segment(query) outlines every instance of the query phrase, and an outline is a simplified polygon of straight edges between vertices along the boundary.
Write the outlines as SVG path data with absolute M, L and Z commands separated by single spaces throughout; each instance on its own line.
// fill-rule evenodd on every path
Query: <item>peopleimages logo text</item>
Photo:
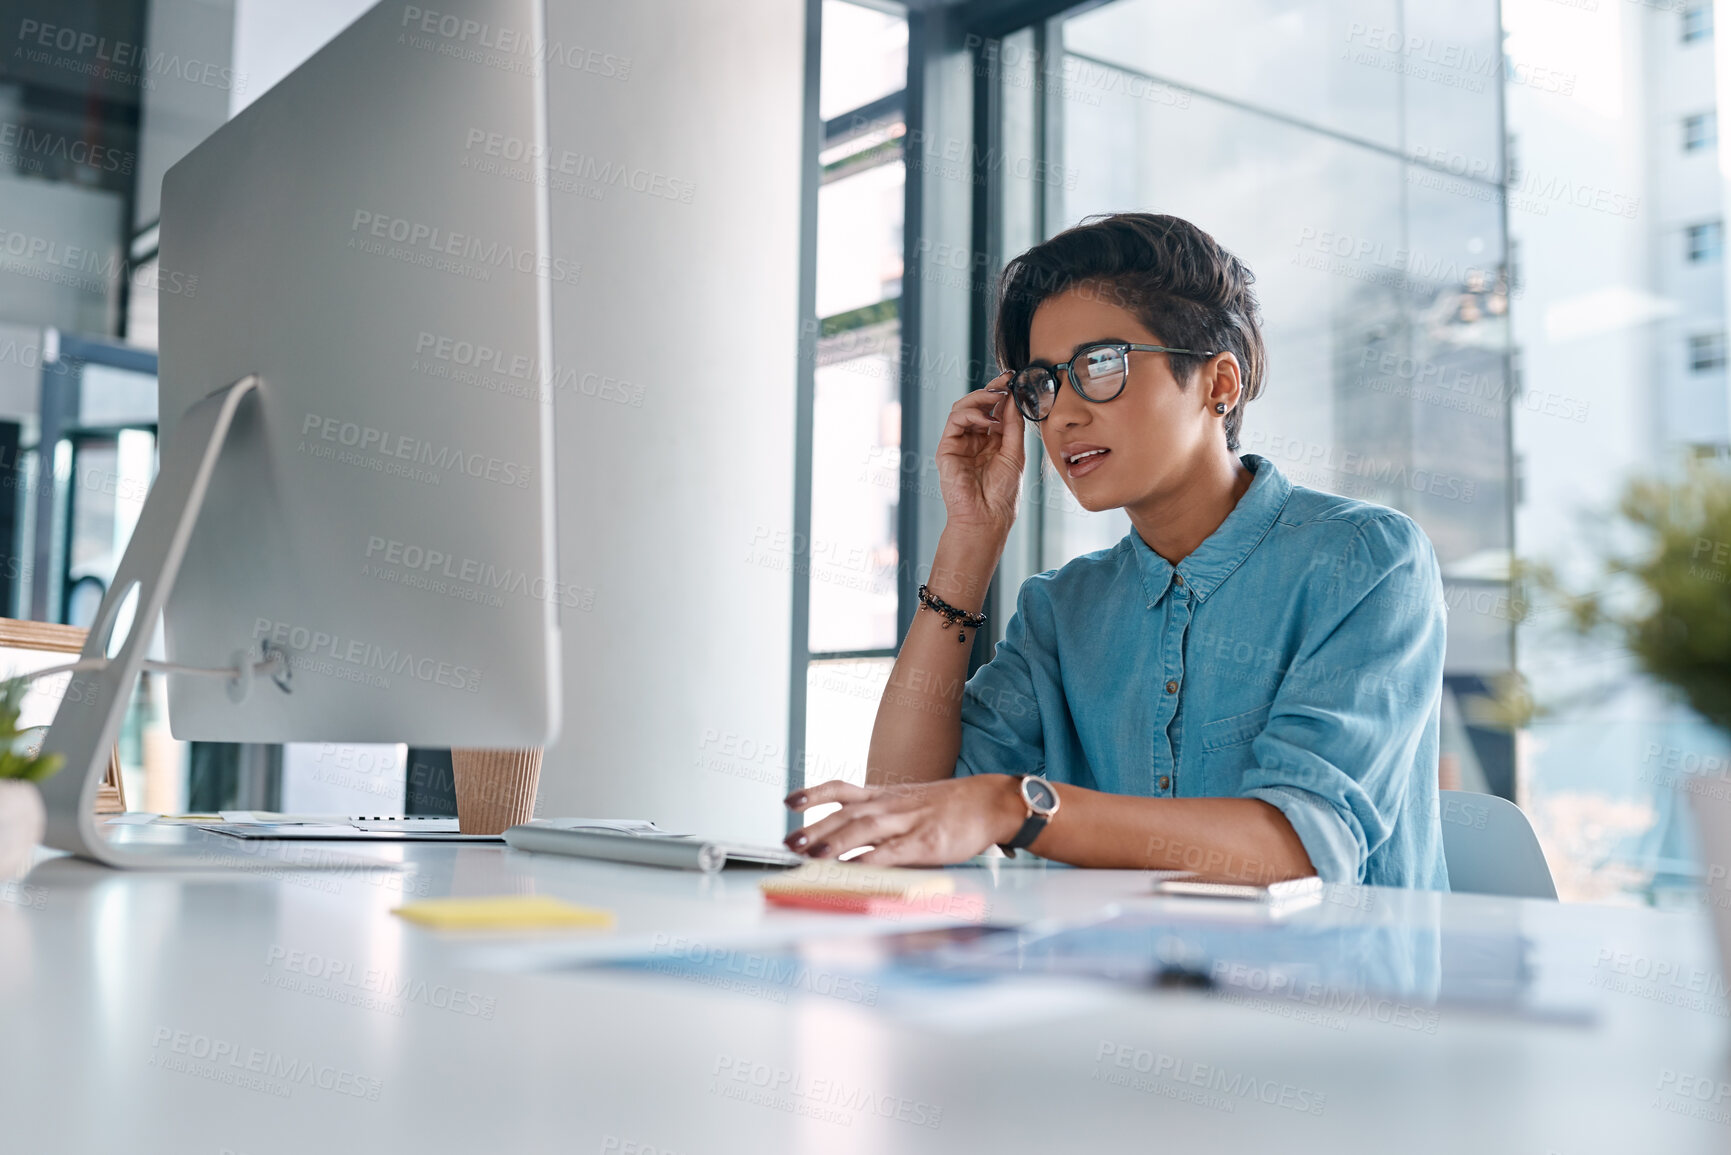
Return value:
M 294 1085 L 303 1085 L 354 1098 L 377 1102 L 382 1092 L 383 1081 L 327 1064 L 316 1063 L 258 1047 L 246 1047 L 229 1040 L 163 1026 L 154 1031 L 151 1065 L 223 1082 L 233 1082 L 236 1074 L 256 1075 L 277 1085 L 250 1087 L 289 1097 Z M 204 1066 L 192 1066 L 189 1060 Z
M 521 248 L 432 224 L 361 209 L 355 211 L 351 224 L 351 233 L 363 237 L 389 241 L 432 256 L 448 257 L 494 268 L 509 268 L 521 273 L 531 273 L 561 283 L 576 283 L 582 274 L 579 263 L 560 257 L 537 254 L 531 247 Z
M 510 567 L 501 567 L 474 559 L 370 534 L 366 551 L 368 560 L 483 588 L 555 603 L 570 608 L 588 608 L 584 603 L 586 596 L 592 601 L 593 590 L 549 579 Z
M 376 967 L 357 968 L 354 963 L 311 952 L 272 945 L 267 951 L 266 966 L 357 994 L 376 995 L 402 1003 L 412 1002 L 455 1013 L 491 1020 L 496 1012 L 496 998 L 459 988 L 398 975 Z
M 32 159 L 57 159 L 76 165 L 126 175 L 133 174 L 136 158 L 135 154 L 63 134 L 15 123 L 0 123 L 0 148 L 25 154 Z
M 28 19 L 21 19 L 16 37 L 21 46 L 14 49 L 13 55 L 30 63 L 54 65 L 98 78 L 124 83 L 141 83 L 147 89 L 153 89 L 155 78 L 160 76 L 241 93 L 247 88 L 246 76 L 231 68 L 161 50 L 151 50 L 141 43 L 110 39 L 85 30 Z
M 650 169 L 629 166 L 568 149 L 553 150 L 514 136 L 472 127 L 466 134 L 465 151 L 478 152 L 486 157 L 509 162 L 528 164 L 552 176 L 566 176 L 600 186 L 620 186 L 645 195 L 690 204 L 695 192 L 695 184 Z
M 360 668 L 413 677 L 417 680 L 474 693 L 481 688 L 482 670 L 429 657 L 418 657 L 410 651 L 395 648 L 387 649 L 374 643 L 261 617 L 255 620 L 253 635 L 254 640 L 266 638 L 302 657 L 328 658 Z M 303 664 L 291 659 L 291 666 Z
M 537 359 L 521 353 L 513 353 L 480 342 L 436 335 L 423 330 L 417 334 L 414 348 L 417 358 L 427 358 L 456 368 L 438 373 L 465 384 L 486 383 L 483 379 L 461 373 L 468 369 L 490 373 L 541 386 L 543 400 L 550 400 L 553 394 L 563 391 L 638 408 L 643 407 L 645 386 L 593 371 L 580 371 L 572 367 L 540 363 Z
M 336 418 L 307 413 L 303 421 L 302 436 L 335 443 L 354 450 L 377 454 L 520 488 L 528 488 L 533 471 L 530 466 L 462 450 Z
M 413 6 L 404 6 L 400 25 L 414 33 L 440 37 L 456 46 L 477 51 L 526 58 L 535 62 L 553 63 L 606 78 L 624 81 L 630 78 L 632 59 L 577 45 L 536 37 L 525 31 Z

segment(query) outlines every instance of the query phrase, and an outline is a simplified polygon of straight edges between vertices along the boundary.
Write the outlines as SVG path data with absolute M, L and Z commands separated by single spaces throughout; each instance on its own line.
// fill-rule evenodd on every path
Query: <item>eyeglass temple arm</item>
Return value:
M 1146 344 L 1130 343 L 1125 346 L 1128 350 L 1163 352 L 1171 354 L 1183 354 L 1210 357 L 1216 355 L 1216 351 L 1199 351 Z
M 1217 355 L 1217 351 L 1199 351 L 1139 343 L 1124 343 L 1120 346 L 1131 351 L 1144 351 L 1203 356 L 1210 357 Z M 1047 371 L 1055 376 L 1058 369 L 1068 370 L 1075 361 L 1071 360 L 1050 368 Z M 999 366 L 993 377 L 1009 373 L 1013 376 L 1022 370 L 1007 370 Z

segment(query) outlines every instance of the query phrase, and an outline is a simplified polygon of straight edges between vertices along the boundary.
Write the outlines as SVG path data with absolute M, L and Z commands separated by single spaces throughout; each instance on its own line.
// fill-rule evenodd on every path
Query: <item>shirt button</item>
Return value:
M 1170 680 L 1165 683 L 1165 689 L 1168 694 L 1176 693 L 1178 688 L 1178 683 L 1174 680 Z
M 1169 789 L 1170 785 L 1170 780 L 1169 776 L 1161 776 L 1158 781 L 1158 788 L 1163 791 Z
M 1175 573 L 1173 579 L 1175 584 L 1181 586 L 1185 584 L 1182 575 Z

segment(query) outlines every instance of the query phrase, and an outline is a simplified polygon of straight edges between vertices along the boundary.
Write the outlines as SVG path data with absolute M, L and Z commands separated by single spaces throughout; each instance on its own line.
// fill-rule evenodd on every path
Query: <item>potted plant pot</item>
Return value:
M 21 877 L 31 866 L 36 848 L 43 836 L 45 827 L 45 811 L 40 793 L 33 782 L 19 779 L 0 779 L 0 883 Z

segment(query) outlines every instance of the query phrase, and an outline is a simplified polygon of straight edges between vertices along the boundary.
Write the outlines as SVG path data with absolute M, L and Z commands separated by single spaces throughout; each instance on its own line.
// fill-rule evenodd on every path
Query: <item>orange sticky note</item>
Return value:
M 905 900 L 858 894 L 803 892 L 770 893 L 765 894 L 766 901 L 775 906 L 865 915 L 874 917 L 891 918 L 925 915 L 938 915 L 979 922 L 984 912 L 984 897 L 977 893 L 944 893 L 930 894 Z

